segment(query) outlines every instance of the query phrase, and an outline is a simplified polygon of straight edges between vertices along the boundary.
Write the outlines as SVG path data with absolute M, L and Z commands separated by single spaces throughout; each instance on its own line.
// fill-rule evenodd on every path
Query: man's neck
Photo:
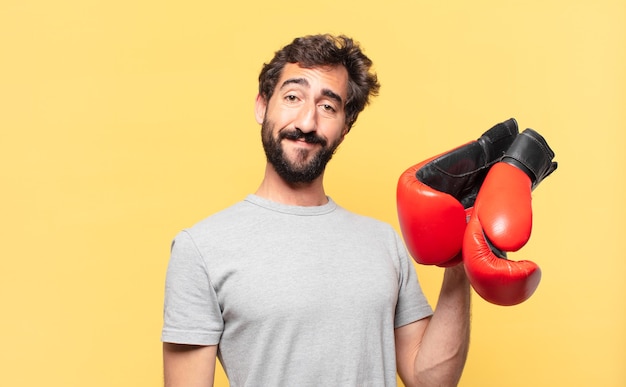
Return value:
M 288 205 L 305 206 L 319 206 L 328 203 L 328 199 L 325 193 L 323 185 L 323 174 L 312 182 L 308 183 L 289 183 L 279 177 L 270 165 L 266 169 L 264 178 L 255 194 L 266 199 L 276 202 Z

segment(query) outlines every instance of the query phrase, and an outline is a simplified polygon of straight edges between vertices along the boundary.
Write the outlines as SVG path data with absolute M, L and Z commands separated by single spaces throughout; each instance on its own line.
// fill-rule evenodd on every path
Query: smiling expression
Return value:
M 264 148 L 268 161 L 283 179 L 291 183 L 307 183 L 313 181 L 323 173 L 326 165 L 343 139 L 348 130 L 345 117 L 345 105 L 347 97 L 348 74 L 344 66 L 304 68 L 297 64 L 288 63 L 284 68 L 273 94 L 268 101 L 259 96 L 256 103 L 256 119 L 262 126 L 262 138 Z

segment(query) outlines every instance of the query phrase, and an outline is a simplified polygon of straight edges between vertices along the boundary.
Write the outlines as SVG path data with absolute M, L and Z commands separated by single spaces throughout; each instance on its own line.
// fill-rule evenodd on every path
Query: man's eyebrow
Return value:
M 323 89 L 322 92 L 323 95 L 329 98 L 334 100 L 338 103 L 343 106 L 343 101 L 340 95 L 329 89 Z
M 310 87 L 309 82 L 304 78 L 291 78 L 286 80 L 282 83 L 281 88 L 282 89 L 289 85 L 290 84 L 296 84 L 308 87 Z
M 304 78 L 292 78 L 285 80 L 282 84 L 280 88 L 282 89 L 290 84 L 294 84 L 301 85 L 305 87 L 310 87 L 308 80 Z M 343 105 L 343 100 L 340 95 L 329 89 L 323 89 L 322 94 L 327 97 L 334 100 L 339 104 Z

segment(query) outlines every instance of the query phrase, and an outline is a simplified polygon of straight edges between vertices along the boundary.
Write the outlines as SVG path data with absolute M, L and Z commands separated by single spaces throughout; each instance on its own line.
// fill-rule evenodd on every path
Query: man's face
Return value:
M 347 132 L 344 107 L 347 99 L 348 76 L 345 68 L 341 66 L 335 67 L 303 68 L 295 64 L 287 64 L 284 68 L 273 94 L 268 103 L 261 97 L 257 98 L 256 111 L 257 121 L 262 124 L 262 141 L 268 161 L 282 178 L 289 183 L 309 183 L 322 175 L 326 165 Z

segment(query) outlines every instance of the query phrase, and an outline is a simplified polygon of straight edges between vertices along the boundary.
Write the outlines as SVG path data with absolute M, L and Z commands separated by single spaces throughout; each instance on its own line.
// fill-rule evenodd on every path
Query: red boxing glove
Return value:
M 462 261 L 461 248 L 468 217 L 466 213 L 473 206 L 476 196 L 489 168 L 502 157 L 518 134 L 518 126 L 513 118 L 496 125 L 487 131 L 478 139 L 428 159 L 409 168 L 400 176 L 397 187 L 397 207 L 400 226 L 409 252 L 418 263 L 428 265 L 451 266 Z
M 491 303 L 505 306 L 518 304 L 529 298 L 537 288 L 541 277 L 541 269 L 532 261 L 508 261 L 506 253 L 518 250 L 525 245 L 530 237 L 532 226 L 531 192 L 540 182 L 557 168 L 557 163 L 552 161 L 554 154 L 542 136 L 532 129 L 527 129 L 519 135 L 505 154 L 501 162 L 494 165 L 488 173 L 475 201 L 475 205 L 464 236 L 463 247 L 463 261 L 471 284 L 480 296 Z

